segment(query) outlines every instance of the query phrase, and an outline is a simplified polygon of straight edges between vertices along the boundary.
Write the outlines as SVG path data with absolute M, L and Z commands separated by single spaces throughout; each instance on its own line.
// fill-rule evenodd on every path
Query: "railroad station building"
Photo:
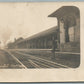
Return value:
M 52 41 L 53 37 L 56 41 L 57 37 L 58 33 L 57 35 L 58 31 L 58 28 L 59 27 L 55 26 L 51 28 L 41 32 L 29 37 L 24 40 L 17 43 L 18 48 L 23 48 L 36 49 L 52 49 Z
M 48 16 L 48 17 L 52 17 L 57 18 L 58 22 L 58 27 L 59 33 L 58 34 L 59 38 L 58 41 L 59 39 L 60 51 L 66 52 L 64 51 L 69 52 L 78 52 L 79 54 L 80 50 L 80 12 L 78 8 L 74 6 L 63 6 L 57 10 Z
M 18 42 L 16 44 L 17 47 L 15 48 L 20 48 L 24 49 L 28 48 L 37 49 L 52 49 L 52 41 L 54 36 L 55 40 L 58 40 L 57 45 L 57 49 L 63 52 L 75 52 L 79 53 L 80 51 L 80 12 L 78 8 L 74 6 L 63 6 L 48 16 L 50 17 L 57 18 L 58 22 L 58 25 L 47 30 L 41 32 L 25 39 Z

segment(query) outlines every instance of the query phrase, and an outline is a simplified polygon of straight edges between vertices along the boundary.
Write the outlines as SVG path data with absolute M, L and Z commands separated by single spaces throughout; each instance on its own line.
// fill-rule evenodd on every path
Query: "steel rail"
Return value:
M 29 61 L 31 65 L 32 65 L 36 68 L 41 68 L 41 67 L 31 60 L 29 58 L 28 62 Z
M 14 58 L 17 62 L 19 62 L 24 69 L 27 69 L 27 67 L 19 60 L 9 51 L 7 50 L 5 50 L 8 54 Z
M 29 57 L 33 59 L 44 61 L 48 63 L 55 64 L 65 68 L 72 68 L 65 65 L 51 61 L 41 58 L 33 56 L 29 54 L 21 53 L 23 52 L 16 51 L 16 53 Z
M 40 63 L 41 67 L 42 65 L 49 68 L 53 68 L 53 67 L 46 64 L 44 64 Z M 34 62 L 38 63 L 40 62 L 36 61 Z

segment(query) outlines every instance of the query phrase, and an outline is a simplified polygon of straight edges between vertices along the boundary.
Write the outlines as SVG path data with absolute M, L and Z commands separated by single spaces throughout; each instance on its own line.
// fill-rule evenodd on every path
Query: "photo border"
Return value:
M 84 84 L 84 81 L 79 82 L 81 81 L 72 82 L 74 81 L 70 82 L 0 82 L 0 84 Z M 0 0 L 0 2 L 84 2 L 84 0 Z

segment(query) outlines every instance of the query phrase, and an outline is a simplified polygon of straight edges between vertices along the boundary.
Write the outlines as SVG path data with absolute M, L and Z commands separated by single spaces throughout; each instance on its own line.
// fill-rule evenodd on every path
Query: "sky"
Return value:
M 48 15 L 49 15 L 58 9 L 63 6 L 71 6 L 73 5 L 77 7 L 78 6 L 80 6 L 80 2 L 79 4 L 75 2 L 60 2 L 62 3 L 58 2 L 6 2 L 4 3 L 0 3 L 0 46 L 2 46 L 2 47 L 6 44 L 10 42 L 13 42 L 15 38 L 16 38 L 16 39 L 20 37 L 27 38 L 33 35 L 43 31 L 47 29 L 51 28 L 57 25 L 57 18 L 48 17 Z
M 0 36 L 1 44 L 3 45 L 9 42 L 14 41 L 14 38 L 18 38 L 21 37 L 26 38 L 30 36 L 32 36 L 32 35 L 45 30 L 57 25 L 57 19 L 55 18 L 51 18 L 47 16 L 59 8 L 60 6 L 55 4 L 55 3 L 50 4 L 46 3 L 30 3 L 26 2 L 22 3 L 14 3 L 10 2 L 12 3 L 0 3 Z

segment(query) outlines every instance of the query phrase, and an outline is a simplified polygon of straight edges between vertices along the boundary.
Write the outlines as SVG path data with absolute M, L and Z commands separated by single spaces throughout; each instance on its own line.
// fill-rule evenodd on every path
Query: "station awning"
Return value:
M 60 8 L 48 16 L 49 17 L 55 17 L 59 18 L 65 15 L 67 15 L 73 12 L 73 14 L 74 12 L 76 16 L 79 16 L 79 9 L 77 7 L 73 6 L 64 6 Z

